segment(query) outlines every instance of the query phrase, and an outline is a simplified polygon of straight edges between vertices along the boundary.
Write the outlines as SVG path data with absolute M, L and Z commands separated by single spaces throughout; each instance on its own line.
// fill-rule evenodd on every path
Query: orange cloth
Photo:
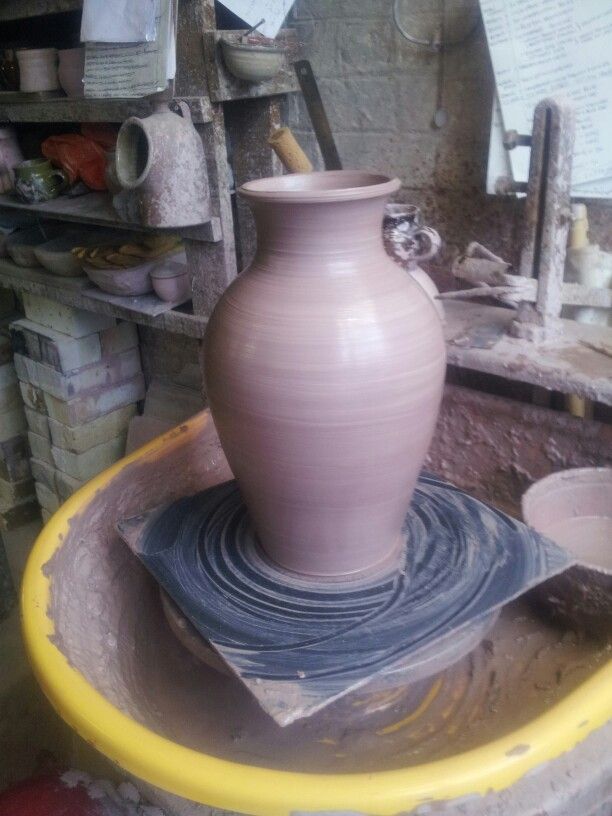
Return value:
M 67 172 L 71 185 L 80 179 L 89 187 L 94 190 L 107 190 L 105 178 L 106 152 L 114 148 L 117 136 L 116 129 L 111 126 L 102 124 L 89 124 L 82 126 L 83 135 L 74 133 L 63 134 L 47 138 L 41 145 L 41 149 L 44 156 Z

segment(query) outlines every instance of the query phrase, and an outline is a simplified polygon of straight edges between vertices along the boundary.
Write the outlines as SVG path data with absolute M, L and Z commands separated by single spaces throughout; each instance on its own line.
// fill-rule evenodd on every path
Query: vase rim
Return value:
M 306 203 L 323 203 L 386 197 L 397 191 L 402 186 L 399 179 L 375 171 L 357 170 L 338 170 L 268 177 L 247 182 L 238 189 L 238 193 L 245 198 L 255 201 L 293 202 Z

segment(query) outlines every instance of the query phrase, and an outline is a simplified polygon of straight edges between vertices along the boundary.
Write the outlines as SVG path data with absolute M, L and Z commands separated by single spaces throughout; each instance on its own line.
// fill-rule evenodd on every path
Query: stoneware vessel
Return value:
M 285 49 L 277 46 L 270 46 L 246 43 L 224 39 L 221 43 L 224 62 L 228 70 L 237 78 L 249 82 L 261 82 L 272 78 L 279 73 L 285 62 Z
M 58 76 L 60 84 L 65 93 L 70 97 L 84 97 L 84 87 L 83 80 L 85 64 L 85 47 L 76 47 L 78 48 L 64 49 L 59 51 L 59 61 Z
M 154 227 L 178 227 L 200 224 L 210 220 L 210 203 L 205 156 L 201 140 L 191 121 L 189 109 L 186 103 L 179 102 L 180 114 L 173 113 L 164 102 L 146 119 L 131 117 L 124 122 L 118 134 L 115 165 L 117 179 L 124 191 L 114 197 L 113 202 L 121 217 L 126 220 Z
M 15 181 L 15 192 L 20 199 L 27 203 L 40 203 L 55 198 L 69 186 L 69 181 L 66 171 L 53 166 L 50 160 L 43 158 L 38 158 L 24 161 L 14 167 Z
M 381 230 L 385 200 L 401 186 L 399 180 L 371 172 L 335 171 L 270 178 L 247 183 L 238 191 L 252 205 L 259 243 L 253 263 L 226 290 L 209 321 L 205 347 L 205 377 L 210 405 L 225 454 L 236 477 L 264 551 L 276 563 L 289 570 L 312 576 L 358 575 L 374 568 L 396 563 L 404 518 L 435 426 L 445 370 L 445 349 L 440 322 L 430 299 L 385 253 Z
M 535 482 L 522 497 L 522 512 L 525 522 L 561 546 L 577 561 L 577 565 L 545 582 L 530 593 L 533 600 L 555 618 L 570 626 L 600 635 L 609 635 L 612 619 L 612 468 L 575 468 L 554 473 Z
M 420 209 L 412 204 L 391 203 L 386 205 L 383 226 L 384 243 L 388 254 L 401 266 L 406 269 L 432 299 L 441 319 L 444 319 L 443 305 L 437 298 L 439 291 L 430 276 L 419 265 L 435 257 L 441 246 L 441 237 L 435 229 L 422 225 Z
M 16 54 L 19 66 L 20 84 L 20 92 L 44 92 L 58 90 L 60 88 L 57 69 L 58 53 L 56 48 L 45 48 L 41 49 L 34 49 L 18 50 Z
M 191 285 L 189 271 L 186 260 L 178 261 L 166 261 L 155 266 L 150 272 L 153 288 L 160 299 L 166 302 L 180 303 L 191 298 Z

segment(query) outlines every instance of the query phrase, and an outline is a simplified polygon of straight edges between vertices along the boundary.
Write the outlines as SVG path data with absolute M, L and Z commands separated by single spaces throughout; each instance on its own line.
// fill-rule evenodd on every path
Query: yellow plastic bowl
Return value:
M 84 511 L 115 480 L 120 480 L 125 493 L 133 489 L 138 468 L 161 468 L 164 462 L 180 463 L 190 450 L 203 458 L 216 437 L 209 414 L 203 413 L 124 459 L 83 487 L 53 516 L 36 541 L 25 571 L 21 603 L 24 637 L 33 668 L 44 691 L 61 716 L 87 741 L 125 770 L 155 786 L 197 803 L 262 816 L 287 816 L 293 811 L 350 811 L 387 816 L 412 809 L 425 801 L 451 799 L 505 789 L 531 770 L 573 748 L 590 733 L 602 726 L 611 716 L 612 661 L 607 664 L 549 710 L 526 725 L 490 743 L 446 759 L 392 771 L 348 774 L 314 774 L 273 770 L 225 760 L 193 750 L 165 738 L 130 718 L 99 693 L 53 644 L 54 624 L 48 614 L 51 584 L 44 567 L 70 534 L 70 518 Z M 161 484 L 159 496 L 151 495 L 151 507 L 174 487 Z M 516 746 L 528 747 L 517 753 Z

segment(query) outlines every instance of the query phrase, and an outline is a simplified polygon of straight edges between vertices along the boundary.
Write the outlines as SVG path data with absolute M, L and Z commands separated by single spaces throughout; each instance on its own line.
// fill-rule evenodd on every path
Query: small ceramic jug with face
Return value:
M 422 225 L 419 207 L 409 204 L 386 204 L 383 222 L 383 238 L 386 252 L 392 259 L 409 273 L 431 298 L 441 319 L 445 319 L 441 301 L 437 299 L 439 292 L 431 277 L 418 264 L 430 260 L 436 255 L 441 246 L 441 237 L 435 229 Z
M 56 197 L 69 186 L 68 176 L 63 170 L 54 167 L 48 159 L 38 158 L 30 160 L 23 161 L 14 168 L 15 176 L 15 192 L 25 203 L 40 203 Z

